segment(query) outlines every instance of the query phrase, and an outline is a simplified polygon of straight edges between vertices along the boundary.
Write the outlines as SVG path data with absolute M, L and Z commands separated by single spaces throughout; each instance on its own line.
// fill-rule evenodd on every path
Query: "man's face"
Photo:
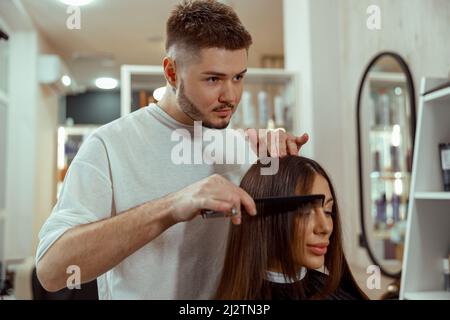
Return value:
M 182 69 L 178 86 L 177 101 L 182 111 L 195 121 L 202 121 L 204 126 L 209 128 L 220 129 L 226 128 L 240 101 L 243 89 L 243 78 L 247 70 L 247 53 L 246 49 L 236 50 L 230 50 L 215 48 L 201 49 L 199 60 L 187 65 Z

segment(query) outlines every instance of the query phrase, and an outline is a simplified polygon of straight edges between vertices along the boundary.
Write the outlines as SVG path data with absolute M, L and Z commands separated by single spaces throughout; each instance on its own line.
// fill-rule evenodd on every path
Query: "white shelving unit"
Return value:
M 6 237 L 6 220 L 7 216 L 6 203 L 7 177 L 7 145 L 8 117 L 10 110 L 9 87 L 9 79 L 10 49 L 9 43 L 3 40 L 0 40 L 0 288 L 6 275 L 5 264 L 5 255 L 6 249 L 5 245 Z M 11 30 L 0 17 L 0 28 L 7 33 L 11 35 Z
M 418 129 L 416 135 L 416 145 L 414 153 L 411 194 L 408 216 L 405 253 L 401 283 L 400 299 L 419 300 L 450 300 L 450 292 L 444 291 L 444 280 L 441 260 L 448 257 L 450 249 L 450 192 L 443 192 L 443 186 L 440 163 L 438 144 L 450 141 L 450 88 L 445 88 L 426 95 L 421 95 L 419 103 Z M 421 93 L 426 92 L 432 88 L 449 81 L 446 79 L 436 79 L 424 78 L 421 85 Z
M 60 190 L 61 190 L 64 178 L 67 171 L 73 158 L 78 150 L 81 146 L 81 144 L 93 131 L 99 127 L 98 125 L 74 125 L 72 126 L 62 126 L 58 128 L 57 164 L 57 197 L 59 197 Z
M 299 82 L 297 73 L 280 69 L 258 68 L 249 68 L 246 74 L 244 88 L 246 90 L 253 91 L 268 87 L 280 88 L 281 94 L 284 98 L 285 106 L 290 110 L 292 118 L 292 133 L 298 135 L 301 133 L 300 126 L 299 104 L 296 93 L 299 91 Z M 132 111 L 132 93 L 133 89 L 145 87 L 149 88 L 153 87 L 155 89 L 166 85 L 166 80 L 163 71 L 162 66 L 140 65 L 121 65 L 121 116 L 125 116 Z M 252 97 L 255 110 L 257 116 L 256 95 L 254 91 Z M 269 100 L 269 112 L 273 112 L 273 101 Z

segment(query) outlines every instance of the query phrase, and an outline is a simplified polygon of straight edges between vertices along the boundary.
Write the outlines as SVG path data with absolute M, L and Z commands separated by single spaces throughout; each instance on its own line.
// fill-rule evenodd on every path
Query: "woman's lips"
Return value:
M 318 256 L 321 256 L 326 254 L 327 250 L 328 244 L 317 244 L 315 245 L 307 245 L 307 248 L 314 254 Z
M 226 109 L 215 110 L 214 112 L 218 114 L 219 116 L 224 117 L 229 116 L 231 114 L 232 110 L 231 108 L 224 108 Z

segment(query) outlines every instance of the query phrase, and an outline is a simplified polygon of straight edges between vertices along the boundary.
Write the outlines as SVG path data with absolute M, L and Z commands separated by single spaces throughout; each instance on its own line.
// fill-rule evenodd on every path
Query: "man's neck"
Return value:
M 179 122 L 186 125 L 194 125 L 194 121 L 183 112 L 179 106 L 176 100 L 175 95 L 171 92 L 167 92 L 166 90 L 166 93 L 161 100 L 157 103 L 160 108 L 162 109 L 169 115 L 174 119 Z M 167 88 L 168 91 L 171 88 Z

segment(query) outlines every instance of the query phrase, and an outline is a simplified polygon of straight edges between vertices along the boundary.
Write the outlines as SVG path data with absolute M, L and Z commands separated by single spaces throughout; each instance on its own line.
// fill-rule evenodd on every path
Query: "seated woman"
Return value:
M 354 280 L 344 255 L 342 242 L 340 216 L 336 196 L 329 177 L 319 164 L 310 159 L 297 156 L 288 156 L 280 159 L 278 172 L 274 175 L 261 175 L 262 165 L 258 162 L 251 167 L 242 180 L 240 186 L 254 198 L 281 196 L 322 194 L 326 197 L 318 204 L 303 205 L 292 211 L 283 212 L 283 208 L 267 208 L 257 203 L 258 214 L 254 216 L 242 214 L 242 225 L 232 225 L 229 236 L 223 272 L 216 295 L 217 299 L 241 300 L 282 299 L 368 299 Z

